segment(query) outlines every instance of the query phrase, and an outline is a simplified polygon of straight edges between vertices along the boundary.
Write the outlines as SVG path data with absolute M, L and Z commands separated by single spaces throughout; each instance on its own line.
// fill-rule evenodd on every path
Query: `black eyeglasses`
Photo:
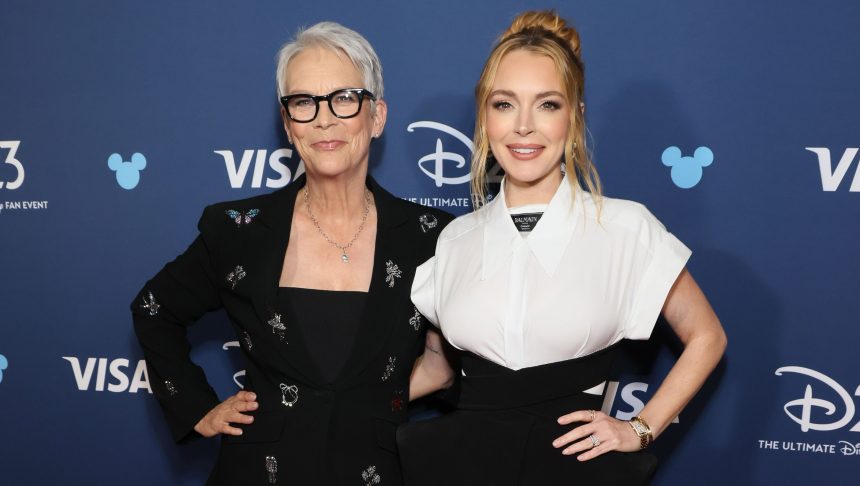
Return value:
M 295 122 L 306 123 L 313 121 L 319 112 L 319 102 L 327 101 L 330 111 L 335 117 L 343 119 L 351 118 L 359 114 L 365 97 L 375 101 L 376 97 L 368 90 L 357 88 L 350 88 L 335 91 L 326 95 L 297 94 L 280 97 L 280 101 L 284 107 L 290 119 Z

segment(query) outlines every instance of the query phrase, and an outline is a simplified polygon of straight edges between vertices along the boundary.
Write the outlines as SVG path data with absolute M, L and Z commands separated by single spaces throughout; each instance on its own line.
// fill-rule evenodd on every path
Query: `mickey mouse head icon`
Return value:
M 3 376 L 3 370 L 5 370 L 8 366 L 8 361 L 6 357 L 1 354 L 0 355 L 0 382 L 2 382 Z
M 115 153 L 110 155 L 108 162 L 108 167 L 116 173 L 116 178 L 118 183 L 123 189 L 130 190 L 135 188 L 138 184 L 140 180 L 140 171 L 146 167 L 147 162 L 143 154 L 139 153 L 134 153 L 131 157 L 131 161 L 124 161 L 122 155 Z
M 688 156 L 682 156 L 681 150 L 675 146 L 670 146 L 664 150 L 661 157 L 663 164 L 671 168 L 671 179 L 676 186 L 683 189 L 688 189 L 693 187 L 699 183 L 703 175 L 703 168 L 712 164 L 714 157 L 713 152 L 708 147 L 702 146 L 697 148 L 692 157 Z

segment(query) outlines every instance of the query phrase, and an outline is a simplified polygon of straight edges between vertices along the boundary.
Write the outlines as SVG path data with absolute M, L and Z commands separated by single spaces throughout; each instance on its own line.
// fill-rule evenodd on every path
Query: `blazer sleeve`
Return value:
M 212 265 L 210 241 L 206 229 L 208 207 L 198 223 L 199 234 L 185 252 L 169 263 L 150 280 L 137 295 L 131 305 L 135 333 L 143 349 L 150 385 L 163 410 L 174 440 L 180 442 L 199 435 L 192 429 L 200 419 L 220 402 L 215 392 L 208 382 L 202 369 L 190 360 L 190 344 L 187 338 L 186 328 L 208 312 L 219 308 L 221 304 Z

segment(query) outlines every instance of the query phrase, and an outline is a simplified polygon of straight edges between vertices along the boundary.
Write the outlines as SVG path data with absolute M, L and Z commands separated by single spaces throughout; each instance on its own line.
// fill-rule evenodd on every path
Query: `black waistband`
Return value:
M 509 369 L 468 352 L 462 353 L 462 365 L 465 375 L 462 377 L 457 407 L 466 410 L 499 410 L 523 407 L 578 394 L 605 381 L 611 370 L 618 346 L 614 344 L 604 349 L 589 355 L 574 359 L 516 370 Z

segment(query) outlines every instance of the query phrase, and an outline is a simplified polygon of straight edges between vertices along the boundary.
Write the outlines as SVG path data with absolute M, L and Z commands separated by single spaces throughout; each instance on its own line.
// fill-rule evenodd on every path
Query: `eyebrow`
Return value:
M 318 95 L 313 95 L 310 91 L 306 90 L 298 90 L 294 92 L 289 92 L 284 96 L 301 95 L 305 95 L 316 96 Z M 365 88 L 359 88 L 351 86 L 346 86 L 342 87 L 338 87 L 326 94 L 329 94 L 337 91 L 349 89 L 367 89 Z
M 563 98 L 564 96 L 562 93 L 554 90 L 537 93 L 539 94 L 535 97 L 539 99 L 544 98 L 551 96 L 558 96 Z M 500 95 L 515 98 L 518 96 L 512 91 L 508 90 L 495 90 L 490 93 L 490 96 Z

